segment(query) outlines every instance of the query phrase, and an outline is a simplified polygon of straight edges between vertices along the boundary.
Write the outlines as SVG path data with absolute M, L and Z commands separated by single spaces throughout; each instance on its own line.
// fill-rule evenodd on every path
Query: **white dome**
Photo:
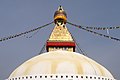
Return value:
M 12 80 L 13 76 L 14 78 L 16 77 L 30 75 L 36 75 L 41 74 L 45 75 L 46 73 L 46 75 L 49 74 L 47 75 L 54 74 L 66 74 L 70 75 L 72 74 L 79 75 L 83 75 L 100 76 L 105 77 L 111 79 L 109 80 L 114 80 L 114 78 L 108 70 L 93 60 L 81 54 L 74 52 L 62 51 L 58 50 L 60 51 L 53 51 L 45 53 L 42 54 L 32 58 L 32 59 L 29 60 L 25 62 L 12 72 L 9 78 L 10 79 Z M 88 80 L 90 79 L 85 79 Z M 104 80 L 106 80 L 105 78 Z

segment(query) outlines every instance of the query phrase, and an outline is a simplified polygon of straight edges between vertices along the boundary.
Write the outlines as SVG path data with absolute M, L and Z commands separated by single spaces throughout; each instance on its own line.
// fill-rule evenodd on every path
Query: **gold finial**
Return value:
M 63 9 L 61 5 L 57 8 L 59 9 L 55 12 L 54 17 L 55 25 L 57 21 L 60 20 L 62 20 L 65 24 L 67 20 L 67 15 L 65 11 Z

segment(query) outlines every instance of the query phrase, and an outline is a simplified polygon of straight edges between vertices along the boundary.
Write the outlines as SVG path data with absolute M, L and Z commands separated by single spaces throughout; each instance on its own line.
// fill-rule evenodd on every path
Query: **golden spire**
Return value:
M 75 43 L 71 35 L 66 26 L 67 16 L 66 12 L 63 10 L 62 6 L 60 6 L 56 12 L 55 11 L 54 18 L 55 26 L 47 42 L 47 46 L 45 47 L 47 47 L 47 51 L 51 51 L 55 50 L 54 48 L 59 48 L 57 49 L 56 50 L 60 49 L 61 47 L 62 50 L 66 48 L 67 48 L 67 51 L 73 51 L 71 52 L 75 51 Z
M 55 25 L 57 20 L 63 20 L 66 24 L 67 19 L 67 15 L 63 8 L 61 7 L 63 6 L 59 6 L 57 11 L 55 12 L 54 17 Z

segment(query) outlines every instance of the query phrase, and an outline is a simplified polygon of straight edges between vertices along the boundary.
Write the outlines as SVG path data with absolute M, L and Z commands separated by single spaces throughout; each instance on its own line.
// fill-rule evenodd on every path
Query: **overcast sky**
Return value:
M 116 26 L 120 26 L 120 0 L 0 0 L 0 38 L 8 36 L 14 34 L 26 31 L 43 25 L 52 21 L 53 21 L 53 16 L 59 5 L 62 5 L 68 16 L 68 21 L 71 22 L 81 25 L 88 26 L 107 27 Z M 2 42 L 0 42 L 0 80 L 3 80 L 9 77 L 10 73 L 21 64 L 25 61 L 37 55 L 39 55 L 38 54 L 48 38 L 54 26 L 54 24 L 42 29 L 35 35 L 31 38 L 25 38 L 28 37 L 33 34 L 30 34 L 6 41 Z M 79 44 L 81 48 L 85 51 L 88 56 L 104 66 L 113 74 L 115 78 L 119 80 L 120 78 L 120 42 L 119 42 L 102 37 L 89 33 L 80 29 L 74 27 L 67 24 L 67 26 L 69 30 L 75 38 L 76 40 Z M 120 38 L 120 29 L 116 29 L 118 30 L 110 30 L 110 36 L 114 36 L 115 37 Z M 96 31 L 101 33 L 106 34 L 106 31 Z

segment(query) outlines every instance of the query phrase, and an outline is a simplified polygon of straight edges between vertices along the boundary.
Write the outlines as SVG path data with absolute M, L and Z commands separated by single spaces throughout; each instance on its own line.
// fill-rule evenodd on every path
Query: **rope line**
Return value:
M 40 29 L 38 30 L 31 35 L 32 36 L 28 36 L 25 38 L 31 38 L 38 33 Z
M 39 55 L 42 54 L 45 49 L 46 43 L 45 43 L 41 49 L 39 53 Z
M 86 31 L 97 35 L 102 36 L 106 38 L 111 39 L 116 41 L 120 41 L 120 39 L 106 35 L 93 31 L 83 27 L 72 23 L 70 22 L 66 22 L 69 24 L 76 27 Z
M 87 55 L 84 50 L 80 47 L 79 43 L 77 43 L 76 39 L 74 37 L 71 33 L 70 31 L 70 34 L 75 42 L 77 47 L 78 52 L 84 55 Z
M 120 26 L 116 27 L 88 27 L 82 26 L 88 29 L 99 30 L 111 30 L 116 29 L 120 29 Z
M 54 22 L 50 22 L 50 23 L 44 25 L 33 29 L 31 30 L 30 30 L 20 33 L 13 35 L 9 35 L 11 36 L 5 37 L 0 39 L 0 42 L 12 39 L 13 38 L 15 38 L 29 33 L 36 31 L 49 25 L 53 23 Z

